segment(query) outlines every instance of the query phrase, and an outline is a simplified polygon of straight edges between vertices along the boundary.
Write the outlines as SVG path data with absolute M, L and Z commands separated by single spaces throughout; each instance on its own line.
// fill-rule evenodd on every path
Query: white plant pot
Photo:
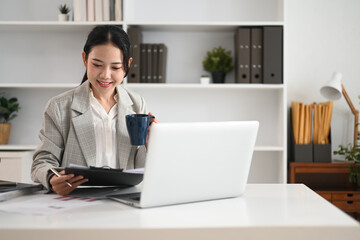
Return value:
M 58 17 L 58 21 L 69 21 L 69 15 L 67 14 L 59 14 Z
M 201 77 L 200 79 L 200 83 L 203 84 L 209 84 L 210 82 L 210 77 Z

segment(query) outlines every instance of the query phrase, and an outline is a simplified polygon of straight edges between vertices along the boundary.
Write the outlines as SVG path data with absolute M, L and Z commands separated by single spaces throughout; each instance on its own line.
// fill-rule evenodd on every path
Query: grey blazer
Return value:
M 50 99 L 45 109 L 43 120 L 43 125 L 39 135 L 41 143 L 36 150 L 33 156 L 33 162 L 31 172 L 31 177 L 34 182 L 39 182 L 50 190 L 49 181 L 49 168 L 55 168 L 62 169 L 71 163 L 86 166 L 95 166 L 96 162 L 96 146 L 94 126 L 89 96 L 89 82 L 87 81 L 78 87 Z M 119 97 L 117 122 L 118 158 L 120 168 L 129 169 L 143 167 L 146 153 L 145 146 L 139 148 L 131 145 L 126 127 L 125 115 L 133 113 L 147 113 L 145 101 L 142 97 L 135 93 L 118 86 L 117 89 Z

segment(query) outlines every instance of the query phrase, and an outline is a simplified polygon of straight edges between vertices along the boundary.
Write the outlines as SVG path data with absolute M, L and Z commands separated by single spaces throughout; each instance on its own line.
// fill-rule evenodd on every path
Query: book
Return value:
M 121 21 L 122 19 L 122 0 L 115 0 L 115 21 Z
M 73 7 L 74 21 L 86 21 L 86 0 L 74 0 L 73 3 Z
M 110 21 L 115 21 L 115 0 L 110 0 Z
M 103 21 L 103 0 L 95 0 L 95 21 Z
M 250 71 L 251 75 L 250 79 L 250 83 L 262 83 L 262 40 L 263 42 L 262 35 L 263 31 L 262 28 L 254 27 L 255 28 L 251 28 L 251 59 L 250 57 L 251 65 L 250 63 L 251 68 Z
M 21 196 L 30 194 L 44 189 L 42 185 L 40 184 L 32 184 L 18 183 L 14 183 L 16 184 L 9 185 L 1 184 L 0 187 L 0 202 L 15 198 Z
M 236 83 L 250 83 L 250 28 L 238 28 L 235 37 L 235 64 Z
M 103 0 L 102 4 L 103 2 L 102 10 L 103 8 L 103 21 L 110 21 L 110 0 Z
M 267 84 L 281 84 L 283 81 L 283 31 L 282 27 L 272 27 L 268 26 L 264 27 L 263 38 L 263 82 Z
M 95 21 L 95 0 L 87 0 L 87 21 Z

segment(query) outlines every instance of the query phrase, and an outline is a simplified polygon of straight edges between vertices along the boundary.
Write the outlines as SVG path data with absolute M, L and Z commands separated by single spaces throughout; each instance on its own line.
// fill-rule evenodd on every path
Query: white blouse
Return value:
M 118 109 L 117 107 L 118 103 L 115 104 L 108 113 L 107 113 L 103 107 L 94 96 L 92 91 L 90 88 L 90 99 L 91 107 L 94 123 L 95 134 L 96 142 L 96 167 L 104 167 L 119 168 L 119 164 L 116 157 L 117 155 L 117 140 L 116 135 L 117 127 L 116 129 Z M 117 93 L 114 97 L 115 101 L 118 102 L 118 96 Z

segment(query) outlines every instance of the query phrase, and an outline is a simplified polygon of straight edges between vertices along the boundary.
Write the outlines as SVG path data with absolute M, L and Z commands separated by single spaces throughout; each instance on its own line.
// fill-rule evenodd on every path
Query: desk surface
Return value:
M 26 237 L 27 240 L 34 239 L 63 239 L 67 237 L 77 237 L 85 239 L 97 239 L 123 236 L 133 239 L 145 238 L 150 239 L 219 239 L 237 239 L 241 236 L 246 237 L 266 237 L 270 239 L 277 239 L 292 235 L 291 239 L 317 238 L 328 239 L 342 239 L 345 235 L 347 239 L 360 239 L 360 226 L 357 222 L 302 184 L 285 185 L 281 184 L 248 184 L 244 196 L 236 198 L 146 209 L 136 209 L 111 200 L 105 200 L 100 205 L 96 205 L 46 216 L 39 216 L 0 212 L 0 235 L 6 237 L 3 239 L 20 239 Z M 22 198 L 33 198 L 36 202 L 36 195 Z

